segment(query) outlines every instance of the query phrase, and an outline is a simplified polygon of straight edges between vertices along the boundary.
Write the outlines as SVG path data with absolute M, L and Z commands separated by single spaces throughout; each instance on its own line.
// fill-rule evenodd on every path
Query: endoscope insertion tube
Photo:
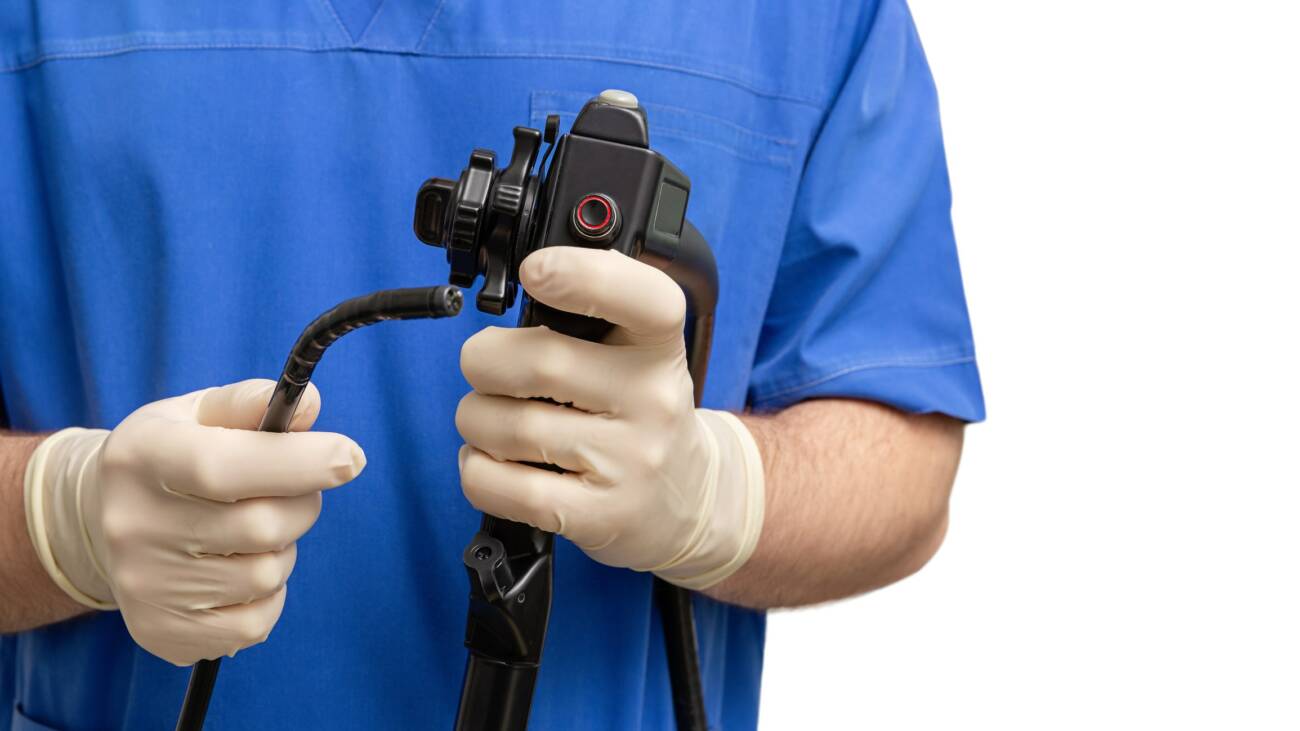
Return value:
M 460 312 L 463 302 L 462 292 L 454 286 L 440 285 L 431 287 L 385 290 L 347 300 L 317 318 L 305 328 L 295 343 L 286 362 L 259 427 L 259 431 L 286 432 L 307 385 L 326 349 L 342 336 L 354 330 L 386 320 L 433 319 L 455 316 Z M 194 665 L 175 731 L 198 731 L 202 729 L 220 666 L 220 659 L 200 661 Z

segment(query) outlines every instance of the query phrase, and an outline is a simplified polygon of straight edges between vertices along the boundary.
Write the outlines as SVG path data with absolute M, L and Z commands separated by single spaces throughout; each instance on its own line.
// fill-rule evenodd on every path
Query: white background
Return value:
M 761 729 L 1300 729 L 1300 425 L 1300 6 L 1292 2 L 913 0 L 912 7 L 938 83 L 955 195 L 954 214 L 990 419 L 969 429 L 946 545 L 927 569 L 900 584 L 850 602 L 771 615 Z

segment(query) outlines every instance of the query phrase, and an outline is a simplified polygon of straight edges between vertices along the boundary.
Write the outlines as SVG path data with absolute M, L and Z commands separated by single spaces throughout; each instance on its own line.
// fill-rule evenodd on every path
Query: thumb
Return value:
M 202 391 L 195 408 L 196 421 L 201 425 L 248 430 L 256 430 L 260 424 L 277 382 L 267 379 L 251 379 Z M 320 393 L 314 384 L 308 383 L 290 424 L 289 431 L 305 431 L 311 428 L 319 414 L 321 405 Z
M 519 278 L 526 291 L 535 299 L 559 310 L 604 319 L 620 327 L 624 334 L 617 344 L 659 344 L 671 341 L 681 341 L 686 311 L 685 297 L 681 289 L 668 275 L 652 266 L 615 251 L 564 246 L 541 248 L 530 254 L 520 265 Z M 614 343 L 613 336 L 604 342 Z

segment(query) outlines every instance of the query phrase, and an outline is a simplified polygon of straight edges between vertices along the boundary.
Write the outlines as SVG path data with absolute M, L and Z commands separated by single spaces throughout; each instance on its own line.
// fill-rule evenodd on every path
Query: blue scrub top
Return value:
M 0 6 L 0 388 L 12 428 L 111 427 L 146 401 L 255 376 L 274 378 L 301 327 L 339 300 L 376 289 L 446 282 L 444 253 L 419 245 L 410 231 L 414 193 L 425 177 L 456 175 L 476 145 L 508 154 L 514 124 L 540 127 L 552 112 L 568 124 L 586 99 L 607 87 L 633 90 L 648 110 L 652 144 L 694 179 L 689 215 L 716 250 L 723 285 L 706 406 L 771 410 L 813 397 L 852 397 L 979 421 L 983 406 L 949 214 L 950 198 L 933 82 L 903 0 L 833 3 L 683 0 L 522 3 L 476 0 L 304 0 L 292 3 L 152 2 L 78 3 L 56 0 Z M 370 465 L 356 483 L 328 494 L 319 524 L 303 538 L 283 617 L 268 641 L 225 662 L 209 717 L 210 729 L 449 728 L 461 683 L 467 586 L 459 555 L 479 522 L 458 488 L 453 408 L 468 388 L 458 371 L 458 346 L 481 326 L 514 323 L 469 310 L 455 321 L 388 323 L 344 339 L 327 354 L 315 377 L 325 400 L 318 428 L 350 434 L 366 449 Z M 538 729 L 672 729 L 666 659 L 648 575 L 604 567 L 559 540 L 553 615 L 532 715 Z M 0 730 L 170 729 L 189 674 L 136 648 L 117 613 L 98 613 L 0 640 Z M 732 731 L 756 727 L 765 615 L 696 597 L 703 676 L 712 727 Z

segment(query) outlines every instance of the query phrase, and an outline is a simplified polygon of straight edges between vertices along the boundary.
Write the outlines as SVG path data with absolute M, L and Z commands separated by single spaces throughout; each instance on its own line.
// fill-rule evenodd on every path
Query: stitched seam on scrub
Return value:
M 335 24 L 343 39 L 350 43 L 355 43 L 356 40 L 341 19 L 331 0 L 318 0 L 319 4 L 324 7 Z
M 746 127 L 726 119 L 683 107 L 651 102 L 642 102 L 642 106 L 652 113 L 665 112 L 670 116 L 679 116 L 697 119 L 726 128 L 739 137 L 751 138 L 755 142 L 793 148 L 798 146 L 798 140 L 770 135 Z M 559 113 L 575 114 L 592 97 L 589 93 L 573 91 L 551 90 L 536 90 L 531 93 L 534 107 L 552 106 L 565 111 Z
M 921 369 L 940 368 L 975 363 L 976 359 L 973 354 L 944 360 L 932 360 L 903 358 L 863 363 L 837 369 L 821 376 L 787 387 L 781 387 L 770 390 L 755 386 L 756 402 L 768 401 L 797 392 L 811 389 L 850 374 L 868 370 L 903 369 Z
M 87 42 L 69 43 L 45 43 L 35 54 L 24 58 L 20 55 L 7 66 L 0 66 L 0 74 L 26 70 L 51 61 L 98 58 L 152 50 L 170 51 L 181 50 L 280 50 L 310 52 L 353 51 L 435 58 L 525 58 L 561 60 L 596 61 L 668 70 L 722 82 L 760 96 L 799 104 L 821 110 L 825 104 L 815 100 L 759 87 L 751 82 L 711 71 L 631 56 L 610 56 L 594 54 L 505 52 L 490 53 L 432 52 L 385 46 L 371 46 L 363 47 L 319 41 L 310 34 L 251 34 L 276 37 L 298 37 L 305 40 L 297 42 L 248 41 L 234 40 L 225 42 L 175 41 L 148 41 L 150 37 L 174 38 L 192 34 L 179 32 L 137 34 L 91 39 Z M 120 39 L 136 39 L 135 43 L 111 44 Z M 211 37 L 211 33 L 204 32 L 203 37 Z M 48 50 L 52 45 L 57 50 Z
M 588 53 L 566 50 L 544 51 L 467 51 L 445 50 L 419 51 L 419 55 L 429 55 L 447 58 L 535 58 L 561 60 L 597 61 L 628 64 L 681 72 L 727 83 L 760 96 L 800 104 L 820 110 L 826 105 L 820 100 L 762 86 L 752 80 L 736 75 L 729 75 L 726 68 L 706 69 L 685 65 L 689 63 L 702 63 L 699 58 L 690 56 L 660 58 L 649 55 L 637 55 L 633 49 L 612 46 L 607 49 L 618 53 L 605 54 L 593 51 Z

